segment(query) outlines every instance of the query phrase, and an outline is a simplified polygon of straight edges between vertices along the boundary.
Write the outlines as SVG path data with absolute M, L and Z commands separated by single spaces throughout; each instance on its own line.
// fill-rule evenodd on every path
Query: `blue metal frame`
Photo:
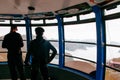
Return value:
M 106 33 L 105 28 L 105 23 L 102 17 L 103 16 L 103 12 L 101 8 L 98 6 L 93 6 L 93 10 L 96 16 L 96 23 L 97 37 L 97 67 L 96 72 L 97 70 L 96 75 L 96 80 L 104 80 L 105 78 L 105 71 L 106 57 L 106 45 L 105 47 L 106 42 L 106 38 L 105 31 Z
M 29 44 L 32 39 L 32 35 L 31 26 L 31 22 L 29 18 L 27 17 L 25 17 L 26 27 L 26 32 L 27 44 L 27 49 L 28 51 Z
M 58 27 L 59 41 L 59 65 L 61 69 L 64 65 L 64 59 L 65 51 L 64 38 L 64 31 L 62 18 L 58 15 L 56 15 L 56 18 L 58 22 Z
M 30 42 L 32 39 L 32 35 L 31 26 L 31 22 L 29 18 L 27 17 L 25 17 L 26 27 L 26 32 L 27 44 L 27 52 L 29 47 Z M 31 58 L 30 57 L 30 62 L 32 62 Z

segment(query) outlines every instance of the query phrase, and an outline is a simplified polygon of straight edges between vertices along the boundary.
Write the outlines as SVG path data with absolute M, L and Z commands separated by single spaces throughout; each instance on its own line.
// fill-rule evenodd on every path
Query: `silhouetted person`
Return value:
M 43 40 L 43 35 L 44 29 L 40 27 L 38 27 L 35 29 L 36 35 L 36 39 L 35 39 L 31 41 L 29 49 L 27 54 L 26 57 L 25 63 L 28 64 L 30 57 L 31 54 L 32 58 L 32 65 L 31 76 L 31 80 L 37 80 L 37 76 L 39 72 L 39 69 L 41 74 L 41 75 L 43 79 L 44 80 L 48 80 L 48 71 L 47 64 L 50 63 L 57 53 L 57 51 L 50 42 L 44 39 Z M 51 49 L 51 53 L 50 55 L 50 51 Z
M 7 48 L 8 50 L 7 58 L 8 60 L 8 64 L 10 71 L 12 80 L 17 80 L 18 77 L 17 72 L 18 70 L 20 77 L 21 80 L 26 80 L 24 74 L 23 62 L 22 58 L 22 54 L 21 47 L 23 47 L 23 40 L 20 34 L 16 32 L 17 30 L 17 26 L 13 25 L 11 27 L 11 31 L 7 34 L 5 35 L 3 40 L 2 47 L 3 48 Z

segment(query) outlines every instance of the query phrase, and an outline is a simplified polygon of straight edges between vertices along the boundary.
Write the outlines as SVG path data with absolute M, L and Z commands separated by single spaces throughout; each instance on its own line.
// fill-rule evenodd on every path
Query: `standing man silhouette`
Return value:
M 32 58 L 32 65 L 31 76 L 31 80 L 37 80 L 37 77 L 40 69 L 40 71 L 41 75 L 43 79 L 41 80 L 49 80 L 48 77 L 48 71 L 47 64 L 51 62 L 57 53 L 57 51 L 52 44 L 48 41 L 44 39 L 43 40 L 43 35 L 44 29 L 42 27 L 38 27 L 35 29 L 36 35 L 36 39 L 32 40 L 30 44 L 30 47 L 29 47 L 27 55 L 26 54 L 25 64 L 28 64 L 30 56 L 31 54 Z M 51 53 L 50 55 L 50 51 L 51 49 Z
M 23 62 L 22 58 L 22 54 L 21 47 L 23 47 L 23 40 L 20 34 L 15 31 L 19 30 L 17 28 L 17 26 L 13 25 L 12 24 L 10 32 L 4 36 L 4 38 L 2 44 L 2 48 L 7 48 L 8 52 L 7 57 L 8 61 L 8 65 L 10 70 L 12 80 L 17 80 L 18 77 L 17 72 L 18 70 L 20 77 L 21 80 L 26 80 L 24 74 Z

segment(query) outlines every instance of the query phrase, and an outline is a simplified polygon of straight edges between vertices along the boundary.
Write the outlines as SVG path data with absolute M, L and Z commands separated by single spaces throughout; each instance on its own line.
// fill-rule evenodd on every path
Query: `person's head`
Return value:
M 42 36 L 44 31 L 45 30 L 41 27 L 37 27 L 36 29 L 35 27 L 35 32 L 37 36 Z
M 11 32 L 16 32 L 18 30 L 16 25 L 12 25 L 11 28 Z

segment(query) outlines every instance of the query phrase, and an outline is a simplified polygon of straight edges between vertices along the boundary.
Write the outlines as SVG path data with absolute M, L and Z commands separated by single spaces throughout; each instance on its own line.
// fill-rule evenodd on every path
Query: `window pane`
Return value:
M 73 68 L 84 72 L 89 73 L 95 70 L 96 70 L 96 68 L 95 64 L 85 60 L 81 60 L 84 59 L 86 59 L 91 61 L 96 62 L 96 52 L 97 54 L 96 45 L 94 44 L 87 44 L 87 43 L 96 43 L 96 28 L 95 23 L 89 23 L 87 24 L 71 25 L 65 26 L 64 29 L 65 27 L 64 31 L 65 29 L 65 41 L 68 41 L 66 42 L 65 43 L 65 55 L 68 55 L 65 58 L 65 66 Z M 88 66 L 91 68 L 86 69 L 83 67 Z M 73 56 L 74 57 L 69 57 L 69 56 Z M 84 42 L 84 43 L 80 43 L 80 42 Z M 87 42 L 86 44 L 85 43 L 86 42 Z
M 15 24 L 25 24 L 25 20 L 13 20 L 12 23 Z
M 31 20 L 31 24 L 43 24 L 43 20 Z
M 120 12 L 120 5 L 118 5 L 117 8 L 116 8 L 109 10 L 105 10 L 105 15 L 108 15 Z
M 107 31 L 106 35 L 107 33 L 106 39 L 107 37 L 107 44 L 111 44 L 120 45 L 120 37 L 118 37 L 118 34 L 120 34 L 120 19 L 113 19 L 115 20 L 110 20 L 106 21 L 106 33 Z
M 0 20 L 0 24 L 10 24 L 10 20 Z
M 120 28 L 120 19 L 113 19 L 115 20 L 110 20 L 106 21 L 106 32 L 107 44 L 110 45 L 114 45 L 112 46 L 107 46 L 107 49 L 106 54 L 107 52 L 106 57 L 107 65 L 109 66 L 120 70 L 120 36 L 119 38 L 120 30 L 119 32 Z
M 119 80 L 120 79 L 120 75 L 119 77 L 120 72 L 116 71 L 117 70 L 110 69 L 113 68 L 119 70 L 120 71 L 120 36 L 119 38 L 120 30 L 120 19 L 113 19 L 115 20 L 110 20 L 106 21 L 106 34 L 107 42 L 105 42 L 109 45 L 114 45 L 112 46 L 107 46 L 106 49 L 107 49 L 106 52 L 106 65 L 110 67 L 112 67 L 106 69 L 106 73 L 105 80 L 111 80 L 109 79 L 113 80 L 111 79 L 115 80 Z
M 82 15 L 80 15 L 80 20 L 88 19 L 93 18 L 95 18 L 95 14 L 92 12 L 93 13 Z
M 88 42 L 96 42 L 96 30 L 95 23 L 90 23 L 86 24 L 76 25 L 71 25 L 65 26 L 65 30 L 64 28 L 65 32 L 65 40 L 73 41 L 77 41 Z
M 57 19 L 54 19 L 50 20 L 45 20 L 47 24 L 48 23 L 57 23 Z
M 77 17 L 75 16 L 72 17 L 64 18 L 64 22 L 76 21 L 77 21 Z

